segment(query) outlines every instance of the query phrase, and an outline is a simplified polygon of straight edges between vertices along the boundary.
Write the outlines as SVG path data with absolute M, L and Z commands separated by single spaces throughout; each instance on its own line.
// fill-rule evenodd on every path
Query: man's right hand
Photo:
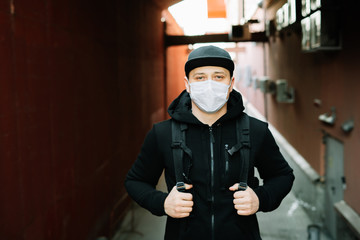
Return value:
M 169 194 L 165 200 L 164 205 L 165 213 L 169 216 L 175 218 L 182 218 L 187 217 L 189 216 L 193 206 L 192 195 L 191 193 L 185 193 L 177 191 L 176 186 L 174 186 Z M 192 188 L 192 185 L 186 184 L 185 185 L 185 189 L 187 190 Z

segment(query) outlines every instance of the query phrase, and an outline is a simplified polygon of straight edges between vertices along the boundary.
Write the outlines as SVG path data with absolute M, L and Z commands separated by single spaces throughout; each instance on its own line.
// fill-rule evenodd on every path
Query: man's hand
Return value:
M 235 184 L 228 189 L 231 191 L 235 191 L 234 195 L 233 193 L 234 198 L 233 203 L 234 203 L 234 207 L 237 211 L 237 214 L 240 215 L 246 216 L 251 215 L 257 212 L 259 208 L 259 200 L 255 192 L 249 187 L 244 191 L 238 191 L 238 183 Z
M 182 218 L 187 217 L 189 216 L 192 209 L 193 203 L 192 198 L 192 194 L 188 193 L 178 192 L 175 185 L 165 200 L 164 205 L 165 213 L 169 216 L 175 218 Z M 193 185 L 185 184 L 185 186 L 186 190 L 191 189 Z

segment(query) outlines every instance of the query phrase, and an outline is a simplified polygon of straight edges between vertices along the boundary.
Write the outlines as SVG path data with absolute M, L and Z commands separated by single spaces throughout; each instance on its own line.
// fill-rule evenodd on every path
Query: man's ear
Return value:
M 233 89 L 234 84 L 235 80 L 234 75 L 231 80 L 230 91 L 229 91 L 230 93 Z
M 185 87 L 187 92 L 190 93 L 190 89 L 187 77 L 184 77 L 184 81 Z

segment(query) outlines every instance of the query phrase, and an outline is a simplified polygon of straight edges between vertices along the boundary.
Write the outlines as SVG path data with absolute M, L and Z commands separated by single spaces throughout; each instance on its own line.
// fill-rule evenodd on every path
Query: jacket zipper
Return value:
M 228 178 L 229 164 L 229 158 L 228 153 L 229 155 L 228 151 L 229 147 L 228 144 L 225 144 L 225 165 L 224 169 L 225 168 L 223 181 L 225 182 L 223 182 L 224 186 L 223 184 L 224 189 L 226 189 L 226 185 L 228 181 L 227 182 Z
M 211 163 L 210 161 L 211 167 L 211 239 L 214 240 L 215 238 L 215 228 L 214 223 L 215 225 L 214 212 L 214 148 L 213 143 L 214 145 L 215 141 L 213 134 L 212 127 L 209 128 L 210 138 L 210 149 Z
M 228 144 L 225 144 L 225 174 L 226 176 L 229 170 L 229 162 L 228 151 L 229 147 Z

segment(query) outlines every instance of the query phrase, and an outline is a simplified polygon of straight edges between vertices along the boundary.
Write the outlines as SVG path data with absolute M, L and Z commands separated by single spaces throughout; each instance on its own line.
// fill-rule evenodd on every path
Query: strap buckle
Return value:
M 250 131 L 248 128 L 243 128 L 242 130 L 242 134 L 245 135 L 249 135 Z
M 248 141 L 242 141 L 241 143 L 243 148 L 244 147 L 251 148 L 250 142 Z
M 183 182 L 178 182 L 177 181 L 176 186 L 177 191 L 181 192 L 185 192 L 186 190 L 185 183 Z
M 182 142 L 180 141 L 178 142 L 173 142 L 171 146 L 172 148 L 177 149 L 181 149 L 182 147 Z
M 245 191 L 247 188 L 247 183 L 243 182 L 240 182 L 238 186 L 238 191 Z

